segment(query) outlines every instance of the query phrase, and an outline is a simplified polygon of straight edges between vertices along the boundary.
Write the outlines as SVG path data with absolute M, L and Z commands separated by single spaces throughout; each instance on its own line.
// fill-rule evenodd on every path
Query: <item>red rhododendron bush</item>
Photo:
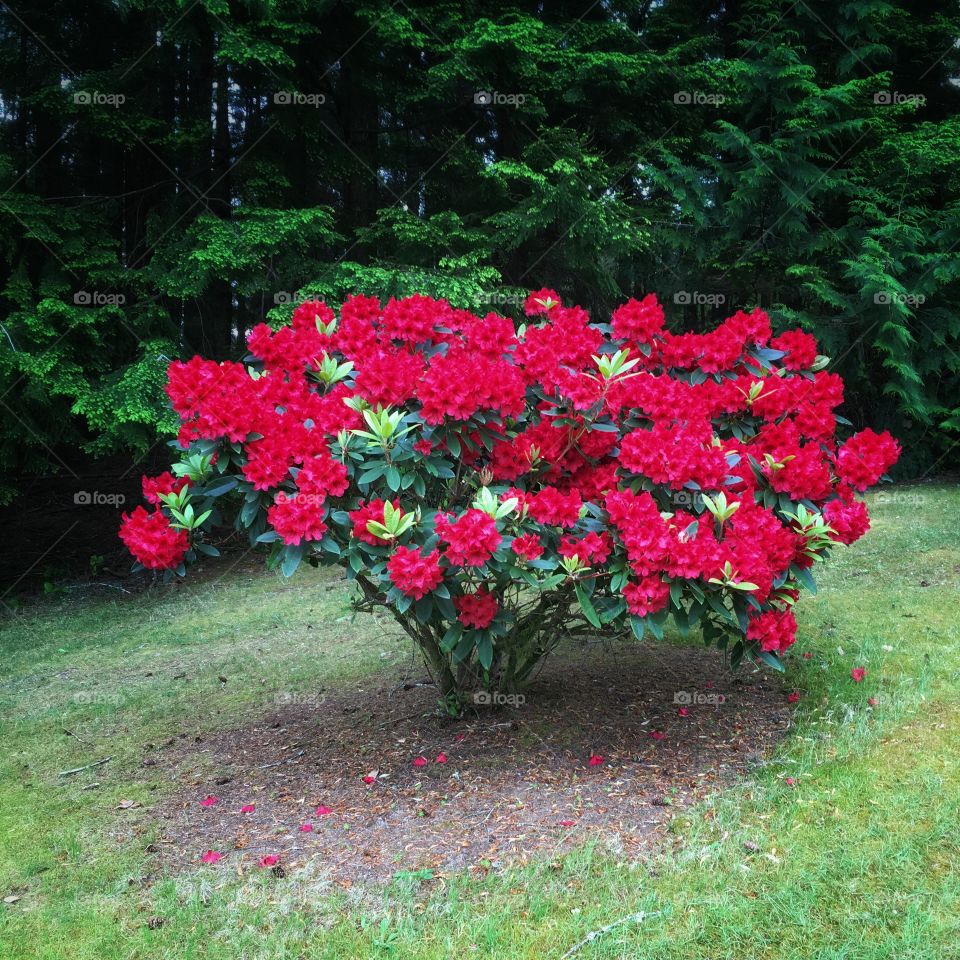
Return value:
M 143 481 L 152 512 L 140 507 L 123 520 L 121 537 L 142 566 L 183 572 L 185 562 L 216 553 L 209 532 L 231 515 L 253 543 L 270 544 L 270 561 L 290 576 L 301 561 L 340 563 L 359 587 L 361 607 L 385 606 L 420 647 L 452 710 L 466 688 L 516 690 L 564 636 L 592 631 L 660 636 L 670 616 L 682 633 L 699 627 L 706 642 L 723 646 L 733 666 L 745 659 L 777 667 L 796 638 L 795 604 L 801 588 L 815 590 L 810 570 L 836 543 L 853 543 L 870 527 L 862 493 L 896 461 L 900 449 L 890 434 L 865 430 L 840 443 L 836 436 L 843 387 L 810 335 L 797 329 L 773 337 L 766 312 L 738 312 L 709 333 L 670 334 L 655 295 L 627 302 L 606 322 L 594 322 L 581 307 L 563 307 L 554 291 L 541 290 L 528 297 L 524 326 L 492 313 L 483 318 L 422 295 L 388 302 L 354 295 L 336 313 L 321 301 L 299 305 L 290 325 L 275 331 L 262 324 L 249 334 L 250 363 L 173 362 L 167 394 L 183 422 L 178 441 L 185 454 L 172 472 Z

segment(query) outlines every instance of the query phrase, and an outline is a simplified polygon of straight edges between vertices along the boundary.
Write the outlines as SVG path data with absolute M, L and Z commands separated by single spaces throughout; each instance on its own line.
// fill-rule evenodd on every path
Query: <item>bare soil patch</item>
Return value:
M 570 650 L 549 662 L 518 706 L 480 707 L 457 720 L 436 715 L 436 688 L 394 675 L 372 676 L 350 691 L 299 695 L 249 728 L 218 733 L 202 743 L 152 752 L 150 761 L 183 786 L 157 812 L 162 838 L 155 848 L 160 861 L 174 870 L 198 863 L 203 850 L 221 851 L 220 867 L 256 869 L 261 856 L 276 855 L 287 873 L 309 862 L 340 886 L 388 880 L 400 872 L 427 871 L 425 878 L 463 869 L 483 871 L 553 855 L 594 839 L 631 860 L 661 836 L 675 812 L 760 763 L 789 727 L 790 713 L 780 679 L 765 672 L 731 674 L 717 651 L 666 645 L 611 644 Z M 684 716 L 678 698 L 724 700 L 690 703 Z M 200 804 L 209 794 L 218 798 L 211 807 Z M 333 812 L 316 815 L 320 804 Z

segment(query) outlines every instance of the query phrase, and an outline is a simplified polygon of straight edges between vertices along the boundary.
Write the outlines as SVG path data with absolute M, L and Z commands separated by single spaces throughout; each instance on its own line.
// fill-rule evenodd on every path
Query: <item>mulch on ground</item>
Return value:
M 162 838 L 154 846 L 160 862 L 175 870 L 197 864 L 204 850 L 222 852 L 221 867 L 256 870 L 261 857 L 275 855 L 286 874 L 308 864 L 342 886 L 388 880 L 395 875 L 423 870 L 425 878 L 459 870 L 484 871 L 552 856 L 593 839 L 631 860 L 657 840 L 676 811 L 758 764 L 789 727 L 790 714 L 780 679 L 765 672 L 730 673 L 718 651 L 664 645 L 611 644 L 574 649 L 549 661 L 520 704 L 494 708 L 482 705 L 458 720 L 436 715 L 437 689 L 396 675 L 368 678 L 359 688 L 336 696 L 301 694 L 248 728 L 216 734 L 204 742 L 152 752 L 149 760 L 183 786 L 157 813 Z M 211 806 L 200 805 L 208 795 L 217 798 Z

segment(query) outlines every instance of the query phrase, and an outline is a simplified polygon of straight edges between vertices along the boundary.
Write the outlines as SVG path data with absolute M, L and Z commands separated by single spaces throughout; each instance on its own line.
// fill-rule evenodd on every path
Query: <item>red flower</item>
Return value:
M 601 564 L 607 560 L 612 548 L 612 541 L 608 533 L 599 534 L 591 532 L 578 539 L 571 536 L 566 536 L 561 539 L 558 551 L 563 557 L 578 557 L 585 566 L 594 563 Z
M 321 502 L 327 496 L 341 496 L 348 488 L 348 476 L 346 466 L 341 461 L 333 459 L 328 452 L 324 451 L 318 455 L 305 460 L 296 477 L 296 484 L 301 493 L 317 498 L 317 502 Z
M 689 708 L 684 706 L 680 706 L 677 711 L 678 716 L 683 717 L 687 717 L 690 712 Z
M 246 804 L 240 808 L 240 814 L 249 814 L 255 812 L 255 804 Z
M 648 576 L 637 582 L 630 582 L 623 588 L 623 594 L 627 602 L 629 611 L 636 616 L 643 617 L 650 613 L 655 613 L 663 609 L 669 601 L 670 591 L 669 585 L 661 580 L 659 576 Z
M 824 508 L 823 513 L 825 519 L 837 534 L 839 542 L 850 545 L 864 535 L 871 528 L 866 504 L 851 498 L 848 502 L 840 499 L 830 501 Z
M 448 762 L 448 758 L 445 754 L 441 752 L 436 757 L 434 761 L 437 764 L 444 764 Z
M 567 828 L 573 827 L 576 824 L 574 820 L 565 819 L 560 821 L 559 824 L 561 826 Z
M 874 697 L 869 697 L 868 702 L 869 706 L 874 707 L 878 706 L 878 699 Z
M 605 760 L 604 756 L 593 754 L 595 755 L 591 755 L 588 762 L 590 766 L 598 766 L 603 764 Z
M 353 537 L 374 546 L 382 546 L 388 542 L 368 530 L 368 523 L 372 520 L 384 526 L 385 521 L 384 514 L 385 501 L 381 499 L 375 499 L 367 503 L 361 500 L 357 509 L 348 513 L 348 517 L 353 525 L 352 530 Z M 391 505 L 399 511 L 399 500 L 394 500 Z
M 544 548 L 539 538 L 534 534 L 527 534 L 515 538 L 511 545 L 511 549 L 519 556 L 525 559 L 532 560 L 537 559 L 542 556 L 544 552 Z
M 643 300 L 629 299 L 627 303 L 614 310 L 611 319 L 614 336 L 620 339 L 632 340 L 646 344 L 662 331 L 664 323 L 664 312 L 655 294 L 648 294 Z
M 142 489 L 144 498 L 153 505 L 160 505 L 160 494 L 178 493 L 191 484 L 187 477 L 179 478 L 174 477 L 169 471 L 165 471 L 154 478 L 143 475 L 142 480 Z
M 416 547 L 397 547 L 387 565 L 393 584 L 403 593 L 415 599 L 419 599 L 439 586 L 443 579 L 443 574 L 439 564 L 439 550 L 435 550 L 425 556 Z
M 802 696 L 798 690 L 794 690 L 789 693 L 787 697 L 788 703 L 794 703 L 799 701 Z
M 210 807 L 214 805 L 218 802 L 218 797 L 209 794 L 206 798 L 200 801 L 200 805 L 203 807 Z
M 205 864 L 215 864 L 222 859 L 222 853 L 212 850 L 208 850 L 202 854 L 201 861 Z
M 421 768 L 426 766 L 428 761 L 424 757 L 420 756 L 415 758 L 412 762 L 413 767 Z
M 318 816 L 325 816 L 330 814 L 334 811 L 330 808 L 322 804 L 316 808 L 315 815 Z
M 372 784 L 376 782 L 377 776 L 369 774 L 362 777 L 363 782 L 368 785 Z
M 293 546 L 304 541 L 316 541 L 322 539 L 327 529 L 323 519 L 326 513 L 323 498 L 301 493 L 291 497 L 281 491 L 267 512 L 268 521 L 284 542 Z
M 301 832 L 305 832 L 305 833 L 313 831 L 313 824 L 308 822 L 300 824 L 299 831 Z
M 662 731 L 654 730 L 649 733 L 651 738 L 659 741 L 664 739 L 665 735 Z
M 750 618 L 746 635 L 748 640 L 759 644 L 761 650 L 782 653 L 795 642 L 797 625 L 792 611 L 788 610 L 783 611 L 771 610 L 757 614 L 753 614 Z
M 851 670 L 850 675 L 854 682 L 859 683 L 863 681 L 866 675 L 867 671 L 864 667 L 856 667 Z
M 502 537 L 496 527 L 496 523 L 490 515 L 478 509 L 469 509 L 457 519 L 452 520 L 444 514 L 438 514 L 435 525 L 437 533 L 446 546 L 445 555 L 450 564 L 461 566 L 481 566 L 491 558 L 501 543 Z
M 876 483 L 879 479 L 898 459 L 901 449 L 899 445 L 887 431 L 878 434 L 867 428 L 848 439 L 840 448 L 837 455 L 837 468 L 841 479 L 855 489 L 861 491 Z
M 560 297 L 555 291 L 544 287 L 543 289 L 530 293 L 524 304 L 524 311 L 527 316 L 535 316 L 541 314 L 548 314 L 560 305 Z
M 496 615 L 499 609 L 499 604 L 495 596 L 488 591 L 486 587 L 481 587 L 474 593 L 454 598 L 454 604 L 458 612 L 458 620 L 466 626 L 481 629 L 488 627 Z
M 543 524 L 565 527 L 573 527 L 578 521 L 582 504 L 582 500 L 578 491 L 574 490 L 564 493 L 553 487 L 547 486 L 534 496 L 526 498 L 526 503 L 531 517 Z
M 258 863 L 261 868 L 271 868 L 275 866 L 279 863 L 280 859 L 278 855 L 269 854 L 263 856 L 259 859 Z
M 130 515 L 123 515 L 120 532 L 120 537 L 130 552 L 147 569 L 174 569 L 180 565 L 190 545 L 186 532 L 174 529 L 165 515 L 159 511 L 149 513 L 142 507 L 138 506 Z
M 818 347 L 815 337 L 801 330 L 795 329 L 784 333 L 770 340 L 769 346 L 774 349 L 784 351 L 785 355 L 781 361 L 782 366 L 790 370 L 797 370 L 806 369 L 812 366 L 816 359 Z

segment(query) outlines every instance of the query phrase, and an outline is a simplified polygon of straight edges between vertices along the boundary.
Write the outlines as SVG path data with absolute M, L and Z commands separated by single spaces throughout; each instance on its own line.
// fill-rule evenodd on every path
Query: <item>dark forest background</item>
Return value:
M 521 292 L 546 285 L 601 315 L 632 294 L 657 291 L 675 329 L 707 327 L 742 306 L 769 309 L 778 328 L 799 325 L 816 333 L 847 384 L 846 415 L 856 424 L 891 429 L 905 445 L 900 475 L 916 477 L 955 470 L 960 416 L 960 88 L 960 13 L 956 3 L 817 0 L 714 2 L 342 2 L 202 0 L 34 2 L 0 6 L 0 486 L 6 501 L 41 477 L 101 458 L 128 465 L 161 452 L 171 424 L 161 388 L 169 358 L 194 354 L 239 359 L 251 325 L 288 316 L 294 296 L 426 292 L 473 309 L 517 315 Z

